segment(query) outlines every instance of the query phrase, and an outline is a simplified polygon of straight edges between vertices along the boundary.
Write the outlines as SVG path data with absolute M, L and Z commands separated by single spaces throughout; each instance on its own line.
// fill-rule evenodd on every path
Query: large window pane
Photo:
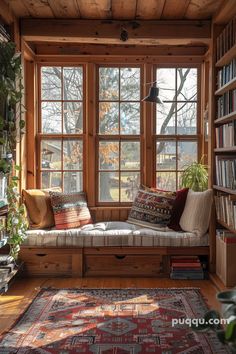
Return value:
M 170 135 L 176 134 L 176 123 L 175 121 L 176 105 L 173 101 L 173 103 L 165 103 L 162 105 L 156 105 L 156 133 L 161 135 L 165 135 L 172 134 Z
M 63 154 L 64 170 L 81 170 L 83 167 L 83 144 L 81 140 L 64 139 L 63 144 Z
M 59 67 L 42 67 L 41 72 L 41 99 L 44 100 L 61 100 L 61 68 Z
M 43 169 L 47 169 L 58 170 L 62 169 L 61 156 L 61 140 L 45 140 L 41 142 L 41 168 Z
M 121 126 L 121 134 L 136 135 L 140 134 L 140 104 L 138 103 L 121 103 L 120 106 Z
M 188 165 L 195 161 L 197 161 L 197 142 L 188 142 L 180 141 L 182 142 L 178 142 L 178 169 L 182 169 L 186 167 Z
M 100 142 L 99 145 L 99 169 L 102 170 L 118 170 L 119 168 L 119 142 L 113 141 L 111 142 Z
M 48 187 L 59 186 L 63 188 L 65 192 L 71 192 L 80 191 L 83 187 L 83 105 L 83 66 L 76 67 L 66 66 L 51 66 L 49 67 L 42 67 L 41 72 L 41 100 L 40 104 L 41 110 L 40 114 L 41 118 L 40 136 L 41 142 L 40 146 L 41 162 L 40 170 L 41 176 L 41 187 Z M 60 138 L 51 138 L 51 134 L 57 134 Z
M 102 134 L 119 134 L 119 104 L 117 103 L 107 102 L 103 102 L 99 104 L 99 133 Z
M 177 108 L 177 134 L 186 135 L 195 135 L 197 132 L 197 125 L 196 116 L 197 106 L 195 102 L 186 102 L 184 103 L 178 103 Z
M 41 112 L 42 116 L 42 132 L 47 134 L 60 133 L 62 132 L 62 120 L 61 107 L 61 103 L 59 102 L 42 102 L 41 106 L 42 110 Z
M 178 68 L 177 71 L 177 78 L 178 96 L 178 100 L 181 101 L 192 100 L 196 100 L 197 98 L 197 69 L 195 68 Z
M 99 201 L 104 202 L 119 202 L 119 173 L 111 172 L 100 172 L 99 175 Z
M 176 78 L 176 69 L 174 68 L 162 68 L 157 70 L 156 74 L 157 78 L 157 85 L 160 89 L 159 94 L 160 98 L 164 101 L 173 101 L 175 96 Z
M 102 100 L 119 100 L 119 68 L 105 68 L 101 67 L 103 68 L 99 68 L 99 99 Z
M 140 99 L 140 69 L 138 68 L 121 68 L 120 71 L 120 100 L 125 101 L 139 101 Z
M 156 169 L 159 170 L 176 170 L 176 142 L 174 141 L 161 141 L 156 144 Z
M 61 172 L 55 172 L 43 171 L 41 174 L 41 184 L 42 188 L 45 188 L 62 187 L 62 176 Z
M 64 191 L 67 193 L 77 192 L 82 190 L 83 188 L 83 173 L 81 172 L 65 172 L 63 178 L 64 176 Z
M 98 174 L 99 178 L 98 199 L 102 202 L 132 202 L 134 194 L 140 181 L 140 142 L 131 140 L 127 135 L 134 135 L 138 136 L 140 133 L 140 68 L 124 67 L 119 68 L 99 68 L 99 134 L 107 136 L 105 141 L 101 135 L 98 145 L 99 152 L 98 157 Z M 113 135 L 119 135 L 113 138 L 117 140 L 111 140 Z
M 81 102 L 64 102 L 63 109 L 64 116 L 63 133 L 66 134 L 82 134 L 83 130 L 83 106 Z
M 140 143 L 138 142 L 121 142 L 121 155 L 120 168 L 123 170 L 139 170 L 140 168 Z
M 121 202 L 132 202 L 134 199 L 140 184 L 140 173 L 132 172 L 121 172 L 120 177 L 121 197 Z
M 83 71 L 82 67 L 64 67 L 63 70 L 63 96 L 64 100 L 75 100 L 79 101 L 83 99 Z
M 175 191 L 176 189 L 176 173 L 174 172 L 169 172 L 165 171 L 167 172 L 157 172 L 156 175 L 156 184 L 157 188 L 165 190 L 171 190 Z

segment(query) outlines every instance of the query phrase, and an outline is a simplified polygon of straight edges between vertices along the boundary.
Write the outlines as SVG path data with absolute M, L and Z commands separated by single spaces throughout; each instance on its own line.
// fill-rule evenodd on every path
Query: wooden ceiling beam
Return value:
M 0 0 L 0 17 L 4 23 L 6 23 L 8 25 L 12 24 L 15 20 L 15 17 L 10 7 L 4 0 Z
M 146 45 L 169 44 L 174 44 L 178 45 L 192 43 L 201 43 L 208 44 L 211 34 L 211 27 L 209 21 L 138 21 L 86 20 L 78 20 L 72 19 L 68 20 L 56 19 L 21 19 L 21 34 L 26 41 L 37 42 L 59 42 L 82 43 L 117 44 L 137 44 Z M 128 39 L 124 42 L 120 40 L 122 30 L 127 31 Z
M 213 17 L 213 22 L 220 25 L 221 24 L 223 25 L 228 23 L 236 14 L 236 4 L 235 0 L 225 0 L 220 7 Z
M 107 56 L 111 57 L 124 54 L 126 56 L 136 56 L 140 55 L 155 56 L 201 56 L 202 58 L 208 49 L 208 47 L 204 46 L 142 46 L 114 45 L 110 45 L 76 44 L 45 43 L 36 43 L 35 47 L 35 51 L 36 55 L 67 55 L 71 56 L 75 55 L 92 56 L 96 55 Z

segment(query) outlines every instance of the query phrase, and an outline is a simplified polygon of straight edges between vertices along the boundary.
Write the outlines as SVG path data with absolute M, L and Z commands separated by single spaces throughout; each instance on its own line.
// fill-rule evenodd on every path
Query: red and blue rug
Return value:
M 40 292 L 12 329 L 0 338 L 0 354 L 29 354 L 33 353 L 48 354 L 70 354 L 81 353 L 104 354 L 143 354 L 147 353 L 168 354 L 224 354 L 229 353 L 226 347 L 221 345 L 213 332 L 201 334 L 193 332 L 187 325 L 172 326 L 172 319 L 201 318 L 208 309 L 198 289 L 182 288 L 184 289 L 93 289 L 88 290 L 78 289 L 45 289 Z

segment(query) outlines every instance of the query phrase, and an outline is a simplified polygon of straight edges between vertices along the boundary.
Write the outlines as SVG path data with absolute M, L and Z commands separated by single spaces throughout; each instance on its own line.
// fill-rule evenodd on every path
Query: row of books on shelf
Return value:
M 9 280 L 12 274 L 14 274 L 15 267 L 15 263 L 13 257 L 12 257 L 7 254 L 4 254 L 0 255 L 0 293 L 6 292 L 8 290 L 8 286 Z
M 227 156 L 218 156 L 218 155 L 215 157 L 216 161 L 216 185 L 231 189 L 236 189 L 236 158 Z
M 236 146 L 236 121 L 234 121 L 227 124 L 222 125 L 216 128 L 216 147 L 219 148 L 232 147 Z
M 217 118 L 220 118 L 236 111 L 236 89 L 232 90 L 230 90 L 228 91 L 218 98 L 217 103 Z
M 216 232 L 216 236 L 218 237 L 226 243 L 228 244 L 235 243 L 236 243 L 236 234 L 234 234 L 234 233 L 224 229 L 217 229 Z
M 228 65 L 224 66 L 223 67 L 223 68 L 218 71 L 217 80 L 217 85 L 218 89 L 220 88 L 232 80 L 236 77 L 236 58 L 234 58 Z
M 234 195 L 230 195 L 218 193 L 215 197 L 216 215 L 218 220 L 221 220 L 231 228 L 236 230 L 236 196 Z
M 172 256 L 171 259 L 171 269 L 170 278 L 173 279 L 204 279 L 205 275 L 203 270 L 206 270 L 207 264 L 205 263 L 201 263 L 198 256 Z
M 235 18 L 230 21 L 221 33 L 217 38 L 216 43 L 216 52 L 217 60 L 218 60 L 228 51 L 236 44 L 236 18 Z

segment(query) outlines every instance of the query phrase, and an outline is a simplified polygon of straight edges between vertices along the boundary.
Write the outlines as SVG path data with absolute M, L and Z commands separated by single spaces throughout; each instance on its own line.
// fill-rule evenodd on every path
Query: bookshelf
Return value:
M 230 21 L 216 38 L 216 60 L 215 64 L 216 80 L 216 85 L 214 93 L 215 97 L 216 113 L 213 125 L 213 133 L 215 137 L 215 144 L 213 153 L 214 159 L 215 171 L 213 188 L 215 192 L 216 220 L 218 230 L 216 230 L 216 273 L 226 286 L 236 286 L 236 259 L 235 255 L 236 247 L 236 17 Z M 220 228 L 225 236 L 223 239 L 219 237 Z

